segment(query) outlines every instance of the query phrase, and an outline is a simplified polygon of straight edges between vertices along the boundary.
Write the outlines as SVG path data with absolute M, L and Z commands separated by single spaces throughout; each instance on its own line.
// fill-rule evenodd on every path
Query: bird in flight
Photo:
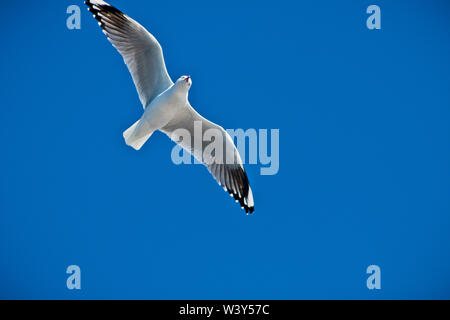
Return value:
M 142 117 L 123 133 L 126 144 L 138 151 L 150 137 L 154 131 L 160 130 L 205 165 L 216 180 L 241 206 L 248 213 L 254 213 L 254 201 L 248 178 L 239 154 L 229 134 L 220 126 L 206 119 L 196 112 L 187 99 L 192 83 L 190 76 L 182 76 L 174 84 L 167 71 L 161 46 L 153 35 L 137 22 L 116 8 L 101 0 L 87 0 L 85 3 L 109 40 L 122 56 L 130 72 L 144 110 Z M 198 135 L 204 136 L 210 129 L 217 133 L 214 138 L 221 142 L 222 152 L 213 151 L 209 157 L 203 157 L 208 146 L 207 142 L 202 140 L 198 143 Z M 179 139 L 179 129 L 189 133 L 188 138 Z

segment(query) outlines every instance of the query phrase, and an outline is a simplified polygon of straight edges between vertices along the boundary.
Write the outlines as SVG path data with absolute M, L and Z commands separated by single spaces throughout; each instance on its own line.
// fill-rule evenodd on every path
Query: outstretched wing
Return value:
M 89 8 L 88 10 L 92 13 L 109 40 L 122 56 L 130 72 L 139 95 L 140 100 L 144 108 L 159 94 L 172 85 L 172 81 L 167 72 L 163 56 L 162 48 L 154 36 L 147 31 L 144 27 L 114 7 L 101 0 L 88 0 L 84 2 Z
M 254 203 L 252 191 L 250 187 L 249 181 L 239 154 L 229 134 L 223 128 L 199 115 L 188 102 L 185 108 L 176 115 L 161 131 L 168 135 L 171 139 L 193 155 L 206 166 L 215 179 L 241 206 L 247 213 L 253 213 L 254 209 Z M 211 156 L 205 150 L 216 138 L 207 141 L 203 141 L 204 132 L 212 128 L 222 140 L 222 152 L 213 151 Z M 191 139 L 189 140 L 180 139 L 176 130 L 179 129 L 184 129 L 188 131 Z M 194 136 L 200 133 L 200 137 Z

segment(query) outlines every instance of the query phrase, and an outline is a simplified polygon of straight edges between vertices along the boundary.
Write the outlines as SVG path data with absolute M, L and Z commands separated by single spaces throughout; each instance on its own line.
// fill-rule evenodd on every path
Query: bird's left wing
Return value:
M 165 90 L 173 84 L 167 72 L 164 60 L 162 49 L 156 38 L 137 22 L 109 4 L 101 0 L 88 0 L 84 2 L 89 8 L 88 10 L 92 13 L 109 40 L 122 56 L 130 72 L 139 95 L 140 100 L 144 108 L 159 94 Z
M 254 203 L 253 196 L 249 181 L 239 154 L 229 134 L 220 126 L 206 119 L 196 112 L 188 102 L 185 108 L 178 112 L 176 116 L 164 127 L 160 130 L 166 134 L 175 142 L 193 155 L 194 157 L 205 165 L 218 183 L 236 200 L 247 213 L 253 213 L 254 209 Z M 222 142 L 222 154 L 217 150 L 210 155 L 204 150 L 217 138 L 215 137 L 209 141 L 203 141 L 204 133 L 212 128 Z M 177 129 L 184 129 L 188 131 L 190 136 L 190 140 L 180 139 L 177 133 Z

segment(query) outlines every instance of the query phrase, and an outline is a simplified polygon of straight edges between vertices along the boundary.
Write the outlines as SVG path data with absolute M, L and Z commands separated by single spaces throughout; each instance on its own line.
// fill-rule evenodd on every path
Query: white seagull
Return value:
M 163 132 L 205 165 L 216 180 L 241 206 L 248 213 L 254 213 L 254 202 L 251 188 L 239 154 L 229 134 L 221 127 L 204 118 L 193 109 L 188 100 L 188 93 L 193 80 L 188 76 L 182 76 L 174 84 L 166 69 L 162 49 L 156 38 L 137 22 L 109 4 L 101 0 L 87 0 L 85 3 L 109 40 L 122 56 L 128 68 L 138 92 L 140 100 L 144 108 L 144 112 L 141 118 L 123 133 L 126 144 L 137 150 L 147 141 L 154 131 L 159 130 Z M 207 145 L 203 140 L 200 144 L 194 142 L 194 133 L 198 135 L 197 124 L 201 124 L 201 137 L 209 129 L 213 129 L 221 135 L 223 146 L 222 154 L 214 152 L 208 160 L 204 160 L 202 156 Z M 184 129 L 190 133 L 191 141 L 180 140 L 174 132 L 178 129 Z

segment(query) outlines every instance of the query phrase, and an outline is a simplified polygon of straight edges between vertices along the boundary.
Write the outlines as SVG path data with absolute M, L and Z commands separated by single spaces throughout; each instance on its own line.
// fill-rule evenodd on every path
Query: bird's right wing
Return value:
M 144 108 L 159 94 L 172 85 L 173 83 L 166 69 L 162 49 L 156 38 L 137 22 L 126 15 L 114 7 L 101 0 L 88 0 L 84 2 L 89 8 L 88 10 L 92 13 L 109 40 L 122 56 L 130 72 L 139 95 L 140 100 Z
M 164 127 L 160 130 L 167 135 L 184 149 L 189 152 L 198 160 L 204 164 L 215 179 L 241 206 L 248 213 L 253 213 L 254 209 L 254 202 L 251 187 L 240 156 L 229 134 L 220 126 L 206 119 L 196 112 L 188 102 L 185 108 L 178 112 L 176 116 Z M 221 142 L 222 155 L 216 150 L 210 155 L 206 148 L 218 138 L 220 138 Z M 177 134 L 177 129 L 185 129 L 189 134 L 190 140 L 181 139 Z M 211 138 L 211 141 L 204 141 L 203 138 L 209 129 L 213 129 L 217 137 Z M 196 133 L 199 137 L 195 137 Z

